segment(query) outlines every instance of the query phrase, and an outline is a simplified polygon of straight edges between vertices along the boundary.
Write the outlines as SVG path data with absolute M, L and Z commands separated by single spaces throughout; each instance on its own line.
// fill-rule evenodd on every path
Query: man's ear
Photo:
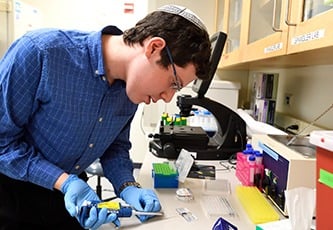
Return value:
M 149 58 L 153 55 L 157 54 L 159 55 L 160 53 L 166 45 L 166 43 L 164 39 L 159 37 L 154 37 L 150 39 L 149 39 L 146 44 L 145 49 L 145 55 Z

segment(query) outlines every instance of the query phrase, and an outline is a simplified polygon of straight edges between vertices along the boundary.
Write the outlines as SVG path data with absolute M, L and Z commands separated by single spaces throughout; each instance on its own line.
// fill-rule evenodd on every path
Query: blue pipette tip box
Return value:
M 152 176 L 154 180 L 154 188 L 178 188 L 178 173 L 176 168 L 172 165 L 167 162 L 165 163 L 153 163 L 153 165 Z

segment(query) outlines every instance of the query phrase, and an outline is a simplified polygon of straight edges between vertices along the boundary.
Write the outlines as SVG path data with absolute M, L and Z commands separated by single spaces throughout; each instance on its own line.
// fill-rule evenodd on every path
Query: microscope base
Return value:
M 196 160 L 225 160 L 229 159 L 234 156 L 237 152 L 241 151 L 243 149 L 240 147 L 236 147 L 230 148 L 221 146 L 220 148 L 217 148 L 217 146 L 209 146 L 205 149 L 196 149 L 186 148 L 186 150 L 192 152 L 196 152 Z M 164 150 L 159 140 L 153 140 L 149 142 L 149 151 L 154 155 L 157 157 L 162 158 L 173 159 L 177 159 L 181 149 L 177 149 L 176 151 L 172 151 Z

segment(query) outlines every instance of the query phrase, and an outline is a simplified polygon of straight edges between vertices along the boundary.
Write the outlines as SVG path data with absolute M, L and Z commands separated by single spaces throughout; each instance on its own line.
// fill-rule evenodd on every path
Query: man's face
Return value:
M 194 80 L 196 79 L 195 72 L 195 68 L 193 64 L 189 64 L 183 68 L 182 68 L 174 64 L 175 72 L 171 64 L 166 68 L 165 68 L 156 62 L 160 59 L 160 53 L 156 53 L 148 58 L 146 55 L 141 55 L 134 60 L 131 65 L 127 74 L 127 85 L 126 90 L 129 97 L 132 102 L 138 104 L 143 102 L 150 105 L 150 102 L 157 102 L 158 100 L 162 100 L 169 103 L 177 90 L 175 85 L 177 85 L 176 80 L 175 73 L 178 81 L 178 85 L 184 87 Z

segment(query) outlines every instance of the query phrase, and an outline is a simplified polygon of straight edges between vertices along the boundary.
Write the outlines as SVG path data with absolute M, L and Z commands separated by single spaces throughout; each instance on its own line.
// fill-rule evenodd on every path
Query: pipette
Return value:
M 152 212 L 140 211 L 133 209 L 130 205 L 124 204 L 119 203 L 121 202 L 113 201 L 102 202 L 98 201 L 84 201 L 84 202 L 80 210 L 79 214 L 81 222 L 85 220 L 89 215 L 89 212 L 92 207 L 101 208 L 107 208 L 109 213 L 113 213 L 117 214 L 118 217 L 130 217 L 133 215 L 138 215 L 155 216 L 159 216 L 163 215 L 163 212 Z

